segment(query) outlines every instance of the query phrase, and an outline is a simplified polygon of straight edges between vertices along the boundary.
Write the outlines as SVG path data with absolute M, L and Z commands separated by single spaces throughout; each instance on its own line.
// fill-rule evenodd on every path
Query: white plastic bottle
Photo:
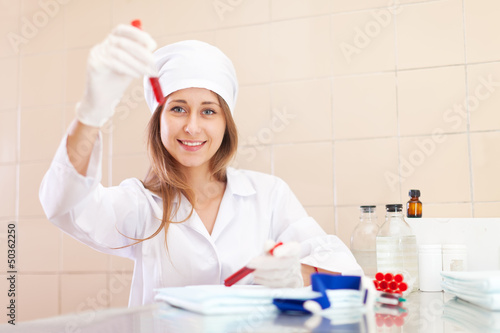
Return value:
M 386 205 L 386 218 L 377 235 L 376 241 L 377 257 L 377 271 L 384 273 L 394 273 L 392 274 L 402 273 L 404 277 L 404 281 L 407 283 L 409 292 L 418 290 L 418 248 L 416 242 L 416 238 L 407 222 L 404 219 L 401 204 Z
M 351 236 L 350 245 L 350 249 L 359 264 L 362 268 L 366 276 L 374 277 L 377 271 L 376 246 L 376 238 L 379 228 L 377 223 L 376 206 L 360 206 L 360 219 Z

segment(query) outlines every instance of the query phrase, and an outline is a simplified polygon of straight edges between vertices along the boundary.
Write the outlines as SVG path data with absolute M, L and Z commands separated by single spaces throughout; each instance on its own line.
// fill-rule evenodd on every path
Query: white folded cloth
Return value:
M 493 332 L 500 332 L 500 312 L 494 311 L 489 311 L 477 306 L 471 304 L 460 299 L 455 298 L 444 304 L 443 311 L 443 319 L 463 328 L 468 332 L 488 333 Z
M 452 271 L 440 272 L 444 279 L 446 281 L 450 284 L 454 285 L 458 287 L 470 289 L 475 291 L 494 292 L 500 292 L 500 271 L 478 271 L 470 272 Z
M 500 311 L 500 271 L 479 271 L 477 272 L 442 272 L 441 274 L 443 278 L 442 286 L 444 291 L 452 294 L 462 299 L 490 310 Z
M 273 298 L 302 299 L 308 299 L 320 297 L 320 293 L 313 291 L 310 287 L 298 288 L 269 288 L 257 285 L 235 285 L 231 287 L 227 287 L 222 285 L 198 285 L 192 286 L 156 289 L 155 301 L 163 301 L 173 306 L 179 307 L 194 312 L 209 315 L 232 314 L 238 314 L 251 312 L 257 309 L 260 311 L 277 311 L 277 309 L 273 304 Z

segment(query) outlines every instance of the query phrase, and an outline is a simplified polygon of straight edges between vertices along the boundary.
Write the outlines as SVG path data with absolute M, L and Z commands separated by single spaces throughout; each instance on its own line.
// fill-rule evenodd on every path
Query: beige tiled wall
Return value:
M 250 1 L 206 0 L 3 0 L 0 5 L 0 198 L 1 257 L 6 258 L 6 232 L 9 221 L 17 221 L 18 319 L 22 321 L 70 312 L 126 305 L 133 265 L 130 261 L 97 253 L 56 229 L 45 218 L 38 199 L 38 187 L 58 144 L 73 115 L 84 86 L 86 56 L 91 46 L 103 39 L 113 26 L 141 17 L 145 29 L 162 45 L 184 39 L 199 39 L 219 46 L 234 61 L 241 86 L 235 117 L 240 131 L 241 145 L 235 166 L 276 174 L 286 180 L 311 215 L 330 233 L 336 234 L 347 244 L 358 217 L 358 205 L 377 204 L 381 222 L 385 203 L 405 203 L 409 188 L 421 189 L 425 217 L 497 217 L 500 209 L 500 90 L 500 43 L 495 37 L 500 28 L 498 17 L 500 2 L 493 0 L 254 0 Z M 119 105 L 112 129 L 104 132 L 103 184 L 116 185 L 128 177 L 143 177 L 147 167 L 144 145 L 145 128 L 149 114 L 141 93 L 141 81 L 135 80 Z M 0 304 L 6 305 L 6 259 L 0 259 Z M 18 45 L 9 41 L 14 35 L 23 41 Z

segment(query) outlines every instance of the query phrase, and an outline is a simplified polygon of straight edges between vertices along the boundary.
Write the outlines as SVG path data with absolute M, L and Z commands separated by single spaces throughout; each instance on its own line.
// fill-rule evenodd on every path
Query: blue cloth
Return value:
M 311 299 L 305 299 L 301 300 L 297 299 L 277 298 L 273 299 L 273 303 L 281 312 L 298 312 L 311 313 L 304 308 L 304 303 L 309 300 L 317 302 L 323 310 L 331 306 L 331 302 L 328 296 L 328 290 L 338 290 L 342 289 L 355 290 L 361 292 L 361 276 L 352 276 L 334 275 L 319 273 L 311 274 L 311 283 L 313 291 L 320 292 L 322 296 Z

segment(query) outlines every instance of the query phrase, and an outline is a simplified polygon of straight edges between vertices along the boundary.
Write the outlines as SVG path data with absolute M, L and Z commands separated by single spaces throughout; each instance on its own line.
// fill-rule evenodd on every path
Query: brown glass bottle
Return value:
M 420 195 L 420 191 L 416 189 L 412 189 L 409 191 L 409 195 L 411 198 L 407 203 L 407 217 L 410 218 L 418 218 L 422 217 L 422 203 L 419 199 Z

